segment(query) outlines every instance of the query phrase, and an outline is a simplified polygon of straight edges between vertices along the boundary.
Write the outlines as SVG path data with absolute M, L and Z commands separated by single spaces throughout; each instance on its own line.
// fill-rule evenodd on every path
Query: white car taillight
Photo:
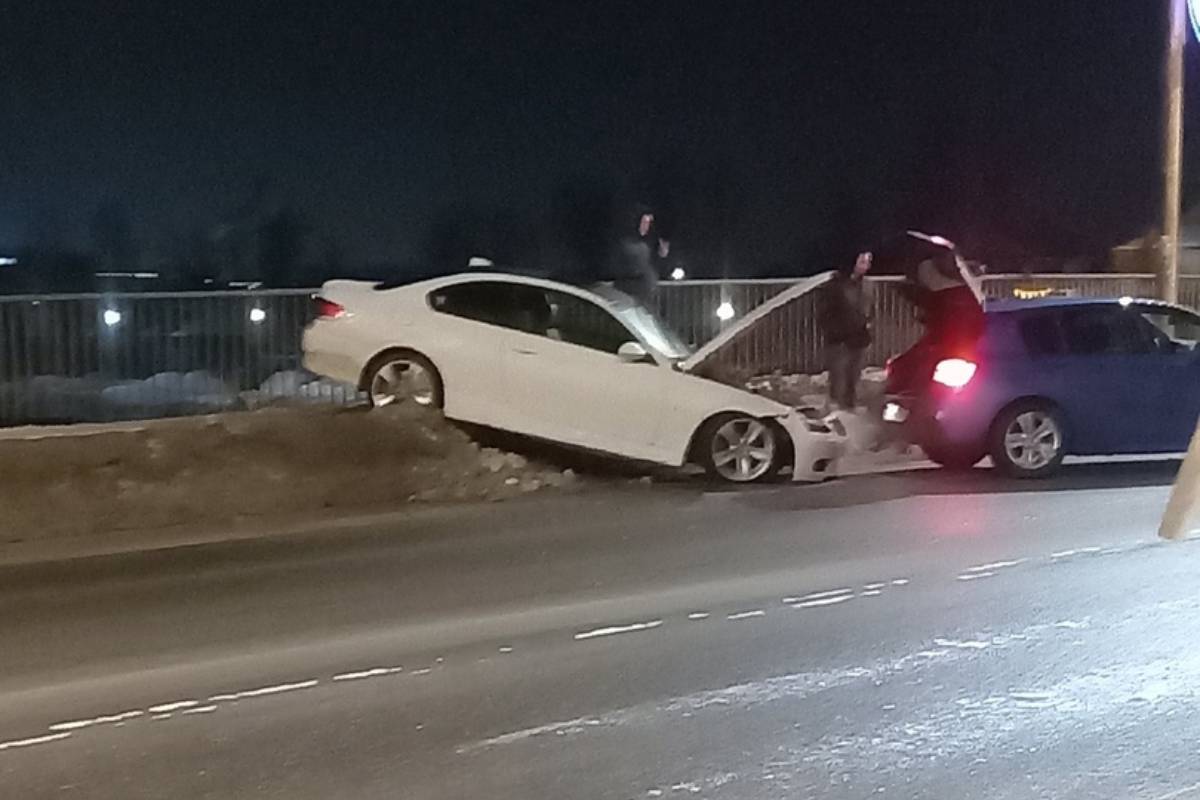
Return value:
M 935 382 L 956 390 L 962 389 L 971 381 L 977 370 L 977 365 L 970 361 L 959 358 L 943 359 L 936 365 L 933 376 Z

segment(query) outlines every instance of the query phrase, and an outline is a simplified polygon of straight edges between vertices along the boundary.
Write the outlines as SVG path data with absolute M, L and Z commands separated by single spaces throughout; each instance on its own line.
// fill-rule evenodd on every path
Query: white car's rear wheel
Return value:
M 771 478 L 779 471 L 782 443 L 776 428 L 767 422 L 743 414 L 725 414 L 710 420 L 701 430 L 698 444 L 701 463 L 712 476 L 734 483 L 750 483 Z
M 403 404 L 411 404 L 423 407 L 439 409 L 443 406 L 443 387 L 439 373 L 429 360 L 416 353 L 401 351 L 393 351 L 382 354 L 373 361 L 367 372 L 365 383 L 370 402 L 375 407 Z

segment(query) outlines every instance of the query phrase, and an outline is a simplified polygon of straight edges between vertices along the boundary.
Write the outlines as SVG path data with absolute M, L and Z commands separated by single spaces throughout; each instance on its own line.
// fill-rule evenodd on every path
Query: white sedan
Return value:
M 405 402 L 441 408 L 448 418 L 641 461 L 676 466 L 694 462 L 725 481 L 743 483 L 768 479 L 790 466 L 793 480 L 817 480 L 834 475 L 845 437 L 821 419 L 741 389 L 688 373 L 706 353 L 693 355 L 653 313 L 623 293 L 606 287 L 587 288 L 511 274 L 469 273 L 390 288 L 369 282 L 342 280 L 326 282 L 316 300 L 316 317 L 303 334 L 304 365 L 315 373 L 359 386 L 376 406 Z

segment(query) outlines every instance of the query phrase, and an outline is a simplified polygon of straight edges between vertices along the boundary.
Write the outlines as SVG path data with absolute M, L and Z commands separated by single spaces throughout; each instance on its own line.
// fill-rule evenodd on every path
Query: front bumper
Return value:
M 824 420 L 807 416 L 799 410 L 779 420 L 789 435 L 793 444 L 793 482 L 817 482 L 837 476 L 839 463 L 846 450 L 847 444 L 844 427 L 837 419 Z

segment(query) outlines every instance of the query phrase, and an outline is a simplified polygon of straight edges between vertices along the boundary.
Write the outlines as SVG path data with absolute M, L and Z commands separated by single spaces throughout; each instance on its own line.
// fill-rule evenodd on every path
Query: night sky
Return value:
M 91 216 L 102 202 L 127 208 L 143 257 L 169 257 L 170 242 L 232 217 L 256 195 L 296 207 L 314 228 L 309 249 L 335 248 L 348 264 L 422 259 L 435 221 L 461 213 L 500 214 L 530 237 L 554 237 L 557 206 L 581 186 L 660 207 L 679 255 L 702 273 L 763 274 L 816 269 L 877 234 L 919 225 L 952 235 L 983 260 L 1016 252 L 1067 255 L 1095 253 L 1144 231 L 1157 217 L 1162 3 L 1145 0 L 993 0 L 571 3 L 161 2 L 9 2 L 0 11 L 0 246 L 13 248 L 38 239 L 86 249 Z M 1192 42 L 1188 77 L 1198 86 L 1196 44 Z M 548 250 L 532 249 L 521 257 L 546 259 Z M 1200 123 L 1200 101 L 1188 118 Z

